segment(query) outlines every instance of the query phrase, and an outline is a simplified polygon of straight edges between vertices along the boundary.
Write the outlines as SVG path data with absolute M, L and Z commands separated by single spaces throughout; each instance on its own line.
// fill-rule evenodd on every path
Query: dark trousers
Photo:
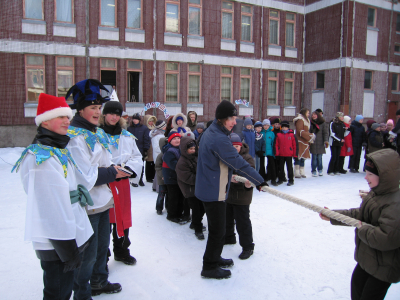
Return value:
M 285 177 L 284 167 L 286 162 L 287 173 L 287 177 L 288 175 L 289 182 L 293 182 L 293 172 L 292 157 L 279 157 L 280 165 L 279 177 L 279 181 L 284 181 Z
M 280 176 L 281 171 L 280 167 L 281 163 L 281 157 L 276 156 L 274 160 L 275 162 L 276 178 L 281 179 L 281 174 Z M 286 181 L 285 173 L 283 171 L 283 177 Z
M 265 160 L 265 156 L 261 156 L 263 157 L 259 157 L 260 161 L 260 167 L 259 171 L 260 177 L 261 175 L 264 179 L 265 181 L 266 175 Z
M 340 168 L 339 165 L 339 160 L 340 156 L 341 146 L 332 146 L 330 147 L 331 151 L 331 158 L 329 164 L 327 173 L 332 173 L 339 172 Z
M 268 180 L 275 181 L 276 181 L 277 176 L 276 165 L 276 159 L 272 156 L 267 156 L 267 172 L 265 180 L 268 181 Z
M 191 197 L 186 199 L 188 202 L 192 211 L 192 222 L 191 222 L 194 228 L 195 232 L 197 232 L 202 233 L 203 223 L 202 225 L 202 220 L 205 213 L 203 202 L 198 199 L 195 197 Z
M 125 229 L 124 232 L 124 236 L 119 238 L 117 232 L 116 228 L 116 224 L 112 224 L 113 245 L 113 250 L 114 256 L 116 256 L 120 258 L 124 258 L 130 255 L 130 250 L 128 249 L 131 244 L 129 237 L 129 228 Z
M 339 171 L 344 171 L 344 166 L 345 158 L 347 157 L 343 156 L 339 156 L 339 160 L 338 165 Z
M 351 156 L 350 157 L 349 164 L 348 168 L 350 169 L 359 170 L 360 160 L 362 151 L 362 147 L 359 147 L 353 146 L 353 150 L 354 154 Z
M 94 232 L 92 239 L 89 245 L 82 254 L 82 264 L 79 269 L 75 269 L 74 276 L 74 300 L 84 300 L 91 299 L 91 287 L 100 288 L 104 287 L 108 281 L 108 274 L 106 270 L 108 248 L 110 243 L 110 235 L 109 210 L 88 216 Z
M 43 270 L 43 281 L 44 285 L 43 294 L 43 300 L 69 300 L 71 296 L 73 287 L 74 275 L 74 271 L 70 271 L 65 273 L 63 271 L 64 267 L 64 263 L 60 260 L 54 261 L 45 261 L 41 260 L 40 262 Z
M 165 204 L 167 201 L 168 194 L 167 191 L 167 186 L 165 185 L 159 185 L 158 188 L 159 190 L 157 199 L 156 204 L 156 210 L 158 211 L 162 211 L 164 206 L 164 199 L 165 197 Z
M 235 222 L 236 220 L 236 228 L 239 238 L 239 243 L 244 250 L 254 250 L 254 247 L 252 231 L 252 226 L 250 218 L 250 205 L 238 205 L 227 203 L 226 216 L 226 240 L 235 240 L 235 231 L 234 233 Z
M 351 300 L 383 300 L 391 284 L 392 283 L 382 281 L 374 277 L 366 272 L 357 264 L 353 272 L 351 282 Z
M 168 198 L 167 212 L 169 218 L 181 218 L 184 206 L 184 197 L 178 185 L 179 184 L 167 184 Z
M 146 161 L 145 167 L 145 171 L 146 181 L 150 181 L 154 180 L 155 174 L 155 165 L 153 161 Z
M 226 221 L 226 205 L 225 201 L 215 201 L 211 202 L 203 202 L 208 222 L 208 228 L 209 232 L 205 252 L 203 258 L 203 270 L 209 270 L 217 268 L 219 259 L 220 259 L 223 248 L 225 239 Z
M 189 199 L 184 198 L 183 201 L 183 216 L 187 218 L 191 217 L 190 216 L 190 208 L 191 210 L 190 204 L 188 200 Z
M 143 182 L 144 168 L 144 166 L 142 166 L 142 169 L 139 182 Z

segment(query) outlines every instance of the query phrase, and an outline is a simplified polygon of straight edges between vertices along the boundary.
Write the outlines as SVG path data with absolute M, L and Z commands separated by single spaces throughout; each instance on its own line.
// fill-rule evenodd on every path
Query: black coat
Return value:
M 150 131 L 147 126 L 143 125 L 139 123 L 135 125 L 135 124 L 131 123 L 133 124 L 126 129 L 131 133 L 137 138 L 136 143 L 137 146 L 142 155 L 149 149 L 151 144 L 151 140 L 149 135 Z
M 198 155 L 197 150 L 197 145 L 196 148 L 196 153 L 188 155 L 187 150 L 187 145 L 193 141 L 190 137 L 183 137 L 181 140 L 180 147 L 181 155 L 179 159 L 175 169 L 177 176 L 177 181 L 183 195 L 187 198 L 195 197 L 195 184 L 196 180 L 197 160 Z
M 372 130 L 368 135 L 368 149 L 369 153 L 372 153 L 383 148 L 383 137 L 380 131 Z
M 354 120 L 353 120 L 350 127 L 350 131 L 352 135 L 352 141 L 353 147 L 361 148 L 363 143 L 366 143 L 366 134 L 364 126 L 360 123 Z
M 336 118 L 330 122 L 330 145 L 336 147 L 341 147 L 343 143 L 341 142 L 344 138 L 345 133 L 346 129 L 344 122 L 341 121 L 337 118 Z

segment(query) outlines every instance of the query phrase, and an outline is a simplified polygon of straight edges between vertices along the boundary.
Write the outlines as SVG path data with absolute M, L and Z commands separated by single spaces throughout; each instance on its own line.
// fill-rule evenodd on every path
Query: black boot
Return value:
M 195 236 L 198 238 L 196 239 L 203 240 L 205 239 L 203 232 L 195 232 Z
M 222 268 L 217 267 L 217 268 L 210 270 L 202 270 L 201 275 L 203 278 L 218 279 L 226 279 L 231 277 L 231 273 L 230 270 L 220 269 Z
M 145 186 L 145 185 L 142 180 L 142 178 L 139 182 L 139 186 Z
M 218 262 L 218 267 L 225 268 L 230 267 L 234 265 L 234 263 L 232 259 L 225 259 L 221 257 L 220 258 Z
M 123 257 L 119 257 L 114 254 L 114 260 L 116 261 L 120 261 L 126 264 L 127 265 L 135 265 L 137 261 L 134 257 L 129 254 L 127 256 Z
M 249 258 L 252 254 L 253 256 L 253 250 L 243 250 L 241 254 L 239 255 L 239 259 L 240 259 L 244 260 Z
M 91 287 L 91 292 L 92 296 L 96 296 L 102 294 L 102 293 L 111 294 L 120 292 L 122 289 L 121 285 L 118 283 L 113 283 L 107 282 L 107 283 L 104 287 L 100 288 L 97 288 Z
M 133 187 L 138 187 L 138 184 L 132 182 L 131 185 Z

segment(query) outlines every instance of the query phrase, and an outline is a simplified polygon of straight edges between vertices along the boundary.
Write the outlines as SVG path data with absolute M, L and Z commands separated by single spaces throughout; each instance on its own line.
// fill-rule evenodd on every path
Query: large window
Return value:
M 103 85 L 107 88 L 109 92 L 107 92 L 103 90 L 100 91 L 102 96 L 102 97 L 109 96 L 110 96 L 113 89 L 117 90 L 116 84 L 117 82 L 116 78 L 117 74 L 117 60 L 115 59 L 100 59 L 100 80 Z
M 73 21 L 73 1 L 71 0 L 56 0 L 55 3 L 56 7 L 55 12 L 55 19 L 57 22 L 61 22 L 72 23 Z
M 364 89 L 371 90 L 372 90 L 372 82 L 373 76 L 372 71 L 367 71 L 366 69 L 365 73 L 364 84 Z
M 269 30 L 269 42 L 270 44 L 279 45 L 279 13 L 278 11 L 270 10 L 270 11 L 269 15 L 270 19 L 269 25 L 270 23 Z
M 179 88 L 178 84 L 179 80 L 179 64 L 177 63 L 173 63 L 167 62 L 165 63 L 166 73 L 166 78 L 165 83 L 166 81 L 165 96 L 166 102 L 178 102 L 179 100 L 179 92 L 178 94 Z
M 129 102 L 142 102 L 142 63 L 141 61 L 133 60 L 127 60 L 127 64 L 128 94 L 128 98 L 127 98 Z
M 400 14 L 397 14 L 396 25 L 396 32 L 400 32 Z
M 170 32 L 179 33 L 180 30 L 179 25 L 179 11 L 180 5 L 179 0 L 167 0 L 166 3 L 166 14 L 165 21 L 166 19 L 165 30 L 166 32 Z
M 251 86 L 251 69 L 247 68 L 241 68 L 240 71 L 240 99 L 250 102 L 251 94 L 250 96 Z
M 201 96 L 201 65 L 197 64 L 189 64 L 188 69 L 189 67 L 188 97 L 188 102 L 200 102 Z
M 291 13 L 286 13 L 286 47 L 295 47 L 295 14 Z
M 138 29 L 142 28 L 142 0 L 127 0 L 127 23 L 126 27 L 129 28 L 134 28 Z
M 232 101 L 232 67 L 221 67 L 221 101 L 223 100 Z
M 60 97 L 65 97 L 69 88 L 74 84 L 74 58 L 72 57 L 56 57 L 57 80 L 57 96 Z M 67 99 L 68 100 L 72 100 L 72 95 Z
M 202 10 L 201 1 L 203 0 L 189 0 L 189 15 L 188 27 L 189 25 L 188 33 L 192 35 L 201 35 L 202 23 L 202 17 L 201 19 L 202 14 Z
M 399 89 L 399 78 L 398 74 L 392 74 L 392 85 L 391 90 L 394 91 L 398 91 Z
M 324 89 L 325 74 L 324 71 L 318 71 L 320 72 L 316 72 L 316 89 Z
M 115 27 L 116 25 L 116 1 L 114 0 L 101 0 L 101 12 L 100 25 L 105 26 Z
M 233 39 L 234 35 L 233 23 L 234 17 L 234 4 L 231 2 L 226 1 L 222 1 L 222 38 L 227 39 Z
M 40 55 L 25 55 L 25 65 L 26 87 L 26 97 L 27 101 L 38 101 L 39 93 L 44 93 L 45 89 L 45 60 L 44 56 Z
M 277 90 L 278 84 L 278 72 L 276 71 L 269 71 L 268 74 L 268 104 L 272 104 L 275 105 L 278 103 L 277 100 L 277 94 L 278 88 Z
M 251 42 L 252 40 L 252 7 L 247 5 L 241 5 L 241 40 Z
M 367 25 L 372 27 L 376 27 L 376 9 L 374 8 L 368 8 L 368 14 L 367 21 Z
M 42 20 L 44 19 L 43 12 L 43 1 L 41 0 L 25 0 L 24 3 L 24 18 L 31 19 L 35 19 Z
M 294 78 L 294 74 L 291 72 L 285 72 L 284 92 L 284 105 L 293 105 L 293 94 Z

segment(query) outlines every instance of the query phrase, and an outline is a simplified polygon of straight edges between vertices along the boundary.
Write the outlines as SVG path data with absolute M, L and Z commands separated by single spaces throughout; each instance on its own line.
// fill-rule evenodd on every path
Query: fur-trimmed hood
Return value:
M 157 122 L 157 118 L 155 116 L 151 115 L 145 115 L 143 121 L 143 123 L 149 130 L 153 130 L 155 127 L 155 123 Z M 153 125 L 151 126 L 149 126 L 149 121 L 153 121 Z
M 301 114 L 299 113 L 297 117 L 293 119 L 294 126 L 298 120 L 303 120 L 304 126 L 308 126 L 306 127 L 310 128 L 310 120 Z
M 175 115 L 174 116 L 172 120 L 172 130 L 170 131 L 178 131 L 178 126 L 176 122 L 176 121 L 179 116 L 183 118 L 183 122 L 181 128 L 183 128 L 187 131 L 185 132 L 191 131 L 191 129 L 187 127 L 187 118 L 184 114 L 180 113 L 179 113 Z
M 119 125 L 120 125 L 122 129 L 127 129 L 128 125 L 126 120 L 125 119 L 121 117 L 119 121 Z M 103 114 L 101 114 L 99 120 L 99 126 L 101 126 L 105 124 L 105 119 Z
M 198 147 L 196 141 L 191 138 L 187 136 L 185 136 L 181 138 L 180 146 L 181 156 L 183 156 L 188 159 L 192 159 L 195 155 L 196 157 L 198 153 Z M 187 145 L 192 142 L 195 142 L 196 146 L 195 147 L 196 151 L 194 155 L 189 155 L 187 152 Z
M 194 111 L 189 111 L 187 114 L 187 127 L 188 127 L 193 131 L 195 130 L 198 122 L 197 120 L 198 118 L 197 113 Z M 195 116 L 195 121 L 193 122 L 191 121 L 190 116 L 192 114 L 196 115 Z

